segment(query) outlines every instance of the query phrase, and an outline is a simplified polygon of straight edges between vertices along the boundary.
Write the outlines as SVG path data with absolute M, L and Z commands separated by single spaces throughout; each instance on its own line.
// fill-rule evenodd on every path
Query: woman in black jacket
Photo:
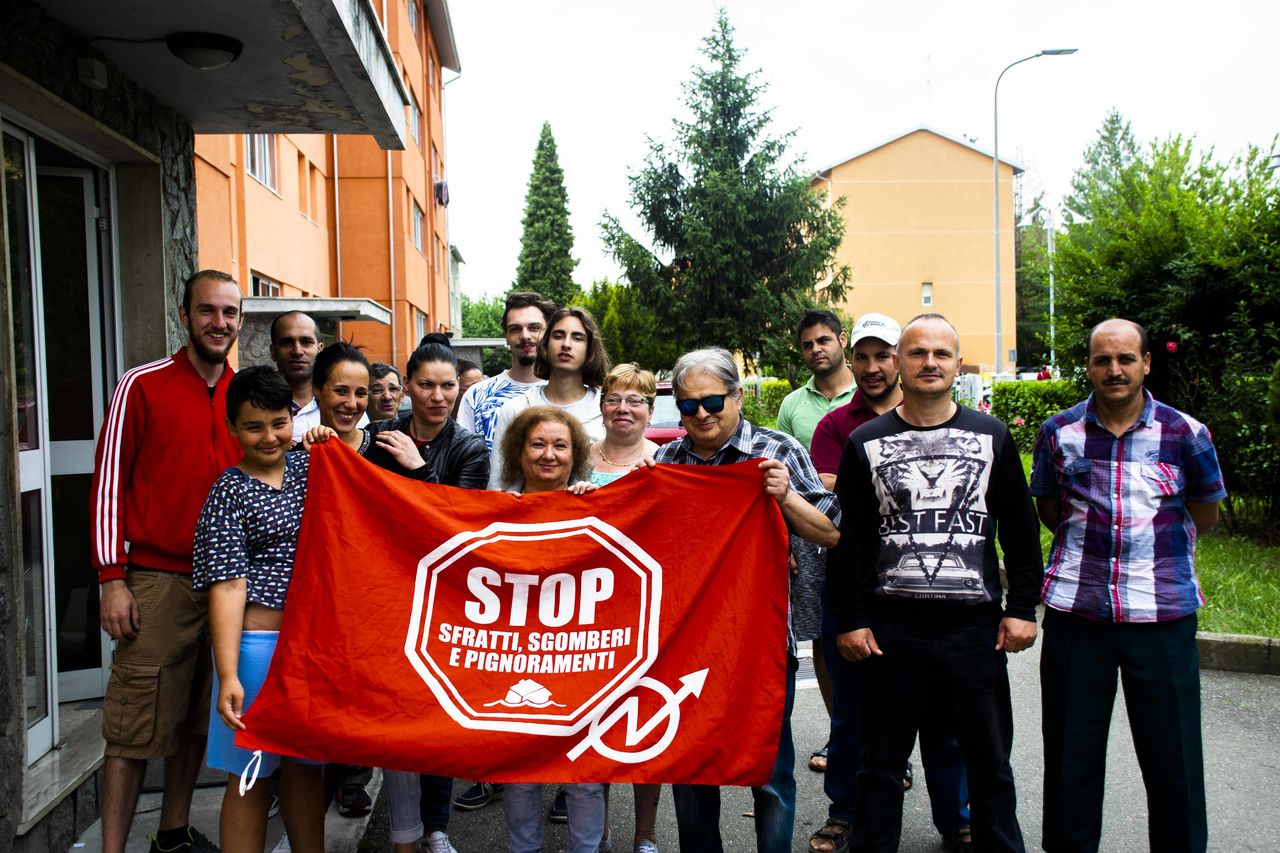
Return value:
M 412 406 L 410 414 L 370 424 L 367 429 L 374 441 L 365 454 L 367 459 L 383 468 L 416 480 L 466 488 L 486 488 L 489 474 L 489 458 L 482 438 L 457 425 L 450 415 L 459 391 L 458 361 L 445 335 L 428 334 L 408 360 L 404 386 Z
M 409 359 L 403 384 L 412 406 L 410 414 L 370 424 L 366 430 L 373 440 L 364 458 L 385 469 L 419 481 L 463 488 L 484 489 L 488 485 L 490 462 L 483 438 L 457 425 L 451 416 L 459 391 L 458 361 L 445 335 L 428 334 Z M 453 783 L 452 778 L 385 769 L 383 782 L 388 795 L 393 843 L 397 852 L 418 850 L 418 840 L 425 838 L 427 850 L 452 851 L 447 834 Z

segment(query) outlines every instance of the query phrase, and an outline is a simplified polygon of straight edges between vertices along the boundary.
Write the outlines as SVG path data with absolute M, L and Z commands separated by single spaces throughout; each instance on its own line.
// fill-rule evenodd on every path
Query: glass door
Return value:
M 97 173 L 91 168 L 43 166 L 59 154 L 41 140 L 36 147 L 39 214 L 40 287 L 44 309 L 43 334 L 46 377 L 50 475 L 50 516 L 54 533 L 52 559 L 58 693 L 61 702 L 102 697 L 110 664 L 110 638 L 99 628 L 99 590 L 90 560 L 90 490 L 94 461 L 94 436 L 105 409 L 98 223 Z
M 51 585 L 45 563 L 51 554 L 48 444 L 42 336 L 43 305 L 39 295 L 39 268 L 36 176 L 33 138 L 7 125 L 3 130 L 4 181 L 15 355 L 22 554 L 22 582 L 24 617 L 24 648 L 26 751 L 28 764 L 51 749 L 57 728 L 56 681 L 52 676 Z

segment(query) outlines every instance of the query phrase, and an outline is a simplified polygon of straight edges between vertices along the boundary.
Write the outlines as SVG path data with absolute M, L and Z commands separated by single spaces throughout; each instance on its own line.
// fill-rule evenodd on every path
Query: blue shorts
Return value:
M 265 681 L 278 639 L 278 631 L 243 631 L 237 673 L 244 690 L 243 711 L 248 711 Z M 234 742 L 235 731 L 225 724 L 216 709 L 219 681 L 215 665 L 213 678 L 207 753 L 207 766 L 237 775 L 242 773 L 253 757 L 253 752 L 236 746 Z M 263 751 L 257 775 L 260 779 L 271 775 L 280 766 L 281 756 Z M 323 764 L 290 757 L 290 760 L 308 764 Z

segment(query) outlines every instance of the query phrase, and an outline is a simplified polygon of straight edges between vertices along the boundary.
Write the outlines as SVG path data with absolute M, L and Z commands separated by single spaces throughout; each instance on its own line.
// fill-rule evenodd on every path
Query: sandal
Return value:
M 973 844 L 970 827 L 964 826 L 942 835 L 943 848 L 950 853 L 967 853 L 973 849 Z
M 849 822 L 841 819 L 830 818 L 822 828 L 816 831 L 810 836 L 808 849 L 813 853 L 846 853 L 850 850 L 851 834 L 851 828 Z
M 808 763 L 808 768 L 812 771 L 818 773 L 825 773 L 827 766 L 828 749 L 829 743 L 812 753 Z
M 914 784 L 913 777 L 913 768 L 911 762 L 908 761 L 904 772 L 902 784 L 904 793 L 911 790 Z

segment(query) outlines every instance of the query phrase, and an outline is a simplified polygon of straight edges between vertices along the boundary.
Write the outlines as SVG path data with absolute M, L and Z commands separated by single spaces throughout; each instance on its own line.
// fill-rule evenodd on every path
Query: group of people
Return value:
M 657 389 L 654 374 L 633 364 L 611 366 L 595 320 L 581 307 L 556 307 L 534 293 L 510 293 L 502 316 L 511 367 L 474 385 L 443 335 L 426 335 L 401 372 L 340 341 L 323 346 L 313 318 L 291 311 L 271 324 L 273 364 L 232 371 L 225 359 L 242 325 L 239 285 L 227 274 L 206 269 L 187 280 L 179 315 L 189 341 L 171 357 L 126 372 L 115 391 L 97 447 L 92 530 L 104 629 L 119 641 L 102 714 L 107 757 L 101 806 L 106 853 L 124 850 L 147 759 L 165 757 L 165 790 L 153 852 L 216 850 L 189 822 L 191 793 L 202 763 L 229 773 L 219 829 L 224 850 L 263 850 L 271 789 L 262 783 L 241 794 L 239 775 L 255 759 L 262 777 L 279 770 L 279 802 L 292 850 L 323 850 L 323 813 L 334 794 L 347 812 L 368 811 L 367 770 L 244 752 L 232 740 L 268 669 L 287 598 L 313 444 L 341 440 L 374 465 L 411 479 L 462 488 L 586 494 L 646 465 L 759 463 L 762 489 L 775 500 L 791 534 L 791 591 L 786 702 L 775 764 L 767 784 L 752 790 L 758 849 L 791 851 L 796 793 L 790 724 L 799 641 L 810 640 L 831 721 L 829 742 L 810 757 L 810 768 L 824 771 L 830 818 L 807 841 L 813 853 L 896 850 L 917 733 L 936 826 L 948 850 L 1023 851 L 1010 759 L 1014 724 L 1004 657 L 1036 642 L 1038 605 L 1046 604 L 1041 672 L 1046 766 L 1043 847 L 1053 852 L 1098 849 L 1107 730 L 1119 670 L 1149 796 L 1153 850 L 1204 850 L 1206 838 L 1194 613 L 1201 601 L 1193 564 L 1196 533 L 1213 525 L 1224 490 L 1210 438 L 1201 423 L 1153 400 L 1142 386 L 1150 361 L 1142 328 L 1121 319 L 1100 324 L 1090 335 L 1087 372 L 1095 390 L 1085 402 L 1045 422 L 1037 446 L 1030 488 L 1009 431 L 997 420 L 953 403 L 950 388 L 962 365 L 958 333 L 941 314 L 922 314 L 903 326 L 880 313 L 859 317 L 850 340 L 831 312 L 806 313 L 796 333 L 813 378 L 784 401 L 775 430 L 751 423 L 742 416 L 742 380 L 732 353 L 713 347 L 685 353 L 670 377 L 685 437 L 659 447 L 645 439 Z M 384 781 L 396 851 L 451 851 L 448 824 L 454 780 L 387 769 Z M 478 780 L 451 805 L 471 809 L 501 798 L 512 853 L 543 850 L 542 786 Z M 556 794 L 550 819 L 567 821 L 572 853 L 609 850 L 606 785 L 570 784 Z M 672 791 L 682 851 L 721 851 L 718 787 L 676 784 Z M 660 785 L 635 785 L 634 851 L 654 853 Z M 1055 534 L 1047 567 L 1041 560 L 1039 522 Z

